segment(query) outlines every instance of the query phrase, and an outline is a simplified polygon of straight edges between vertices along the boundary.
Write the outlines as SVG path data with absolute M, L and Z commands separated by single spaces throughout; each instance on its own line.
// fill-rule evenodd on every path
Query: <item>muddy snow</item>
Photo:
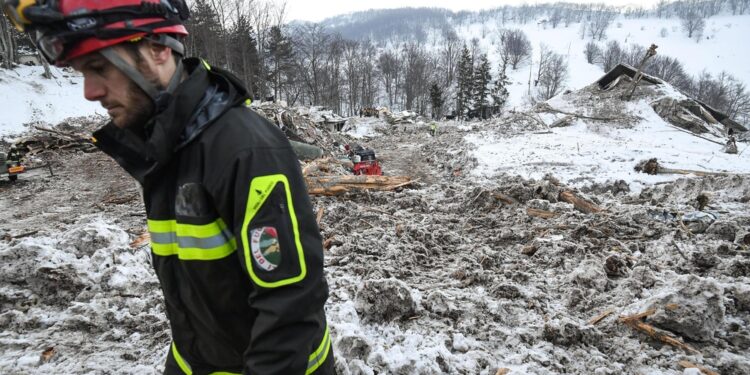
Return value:
M 314 210 L 323 209 L 321 228 L 323 239 L 330 240 L 325 263 L 331 293 L 327 308 L 339 374 L 496 374 L 500 368 L 518 374 L 693 374 L 677 363 L 685 360 L 723 374 L 750 374 L 750 177 L 739 174 L 703 178 L 670 176 L 651 182 L 646 175 L 624 178 L 621 172 L 635 164 L 636 155 L 624 155 L 619 165 L 587 148 L 576 158 L 556 157 L 570 151 L 568 138 L 591 131 L 586 123 L 554 130 L 560 134 L 533 134 L 540 129 L 516 127 L 512 136 L 499 124 L 442 122 L 435 138 L 424 123 L 390 126 L 373 119 L 359 121 L 358 141 L 376 150 L 386 174 L 419 177 L 418 187 L 394 192 L 360 192 L 338 197 L 313 197 Z M 104 154 L 59 150 L 36 156 L 53 165 L 54 176 L 41 173 L 21 177 L 17 183 L 0 183 L 0 374 L 160 374 L 171 338 L 159 286 L 151 268 L 149 248 L 136 240 L 145 232 L 145 217 L 135 184 Z M 621 317 L 650 311 L 641 321 L 693 350 L 675 348 L 620 321 Z M 614 155 L 627 148 L 635 134 L 650 131 L 635 124 L 605 131 L 622 147 L 611 150 Z M 545 149 L 531 171 L 522 154 L 554 137 L 567 146 Z M 559 198 L 567 191 L 602 209 L 596 213 L 585 214 Z M 498 140 L 502 142 L 490 173 L 485 149 Z M 742 164 L 716 154 L 726 171 Z M 608 311 L 612 312 L 594 324 L 591 319 Z M 667 152 L 676 160 L 689 158 Z

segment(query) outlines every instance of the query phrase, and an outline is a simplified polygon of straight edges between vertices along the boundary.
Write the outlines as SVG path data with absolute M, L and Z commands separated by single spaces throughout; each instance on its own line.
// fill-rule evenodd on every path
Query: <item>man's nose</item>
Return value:
M 84 76 L 84 96 L 87 100 L 91 101 L 95 101 L 99 100 L 106 95 L 106 89 L 103 83 L 100 79 L 89 77 Z

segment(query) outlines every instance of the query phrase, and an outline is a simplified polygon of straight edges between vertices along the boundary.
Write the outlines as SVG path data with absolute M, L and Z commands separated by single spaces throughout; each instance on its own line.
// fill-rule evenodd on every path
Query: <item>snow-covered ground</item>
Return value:
M 645 186 L 664 181 L 676 180 L 677 175 L 648 175 L 634 171 L 634 166 L 641 160 L 655 158 L 670 168 L 717 172 L 750 173 L 750 153 L 746 152 L 741 155 L 733 155 L 725 153 L 722 146 L 687 133 L 669 124 L 656 114 L 647 101 L 641 101 L 627 105 L 631 111 L 644 119 L 633 128 L 620 128 L 604 123 L 594 123 L 578 120 L 572 126 L 551 129 L 551 134 L 521 134 L 511 137 L 498 138 L 482 133 L 468 135 L 467 139 L 478 147 L 474 154 L 481 163 L 474 171 L 475 175 L 488 179 L 497 174 L 509 174 L 538 179 L 547 174 L 552 174 L 564 181 L 575 186 L 624 180 L 634 190 L 640 190 Z M 740 151 L 746 148 L 747 144 L 740 144 Z
M 0 112 L 0 136 L 16 134 L 26 131 L 25 124 L 41 121 L 54 124 L 70 117 L 84 116 L 97 113 L 102 114 L 107 114 L 97 102 L 88 102 L 83 96 L 83 80 L 80 75 L 69 69 L 62 70 L 52 66 L 53 79 L 42 78 L 43 68 L 36 66 L 21 66 L 12 70 L 0 69 L 0 101 L 2 108 Z

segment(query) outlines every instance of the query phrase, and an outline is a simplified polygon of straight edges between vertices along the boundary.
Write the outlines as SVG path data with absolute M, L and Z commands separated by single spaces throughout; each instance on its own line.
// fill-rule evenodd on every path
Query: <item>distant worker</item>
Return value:
M 15 144 L 10 147 L 8 154 L 6 156 L 6 163 L 10 164 L 12 163 L 16 164 L 21 162 L 22 156 L 20 150 Z
M 433 137 L 436 137 L 437 135 L 438 130 L 438 126 L 436 122 L 432 121 L 430 125 L 430 132 Z
M 734 135 L 734 130 L 729 128 L 728 133 L 728 140 L 725 147 L 725 152 L 728 154 L 737 154 L 738 152 L 738 148 L 736 143 L 736 139 Z
M 249 92 L 235 76 L 196 58 L 183 59 L 185 48 L 181 41 L 188 33 L 183 24 L 190 16 L 185 0 L 36 0 L 0 0 L 4 11 L 19 30 L 28 31 L 47 60 L 59 66 L 71 66 L 83 74 L 85 99 L 100 102 L 108 111 L 112 121 L 94 133 L 95 145 L 115 159 L 142 187 L 151 241 L 152 262 L 164 293 L 172 337 L 164 374 L 293 374 L 334 374 L 334 365 L 330 334 L 324 310 L 329 288 L 324 278 L 322 241 L 297 159 L 285 135 L 275 126 L 246 107 Z

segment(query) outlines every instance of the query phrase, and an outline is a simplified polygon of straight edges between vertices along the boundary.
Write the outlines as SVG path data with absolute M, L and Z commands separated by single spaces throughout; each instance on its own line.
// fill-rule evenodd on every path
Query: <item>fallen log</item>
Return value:
M 667 174 L 695 175 L 700 177 L 713 176 L 727 176 L 731 174 L 723 172 L 713 172 L 692 170 L 680 169 L 674 169 L 663 167 L 656 158 L 649 159 L 639 162 L 634 168 L 635 171 L 645 173 L 650 175 Z
M 711 370 L 703 366 L 695 364 L 685 360 L 683 360 L 678 362 L 679 365 L 684 368 L 694 368 L 698 369 L 702 373 L 706 375 L 719 375 L 719 373 Z
M 354 190 L 365 190 L 390 191 L 413 184 L 417 181 L 407 176 L 325 176 L 317 177 L 307 176 L 306 180 L 308 188 L 308 193 L 312 195 L 337 195 Z
M 603 210 L 593 203 L 586 200 L 577 196 L 571 191 L 563 191 L 559 193 L 558 199 L 565 202 L 573 204 L 576 209 L 586 214 L 597 213 Z
M 659 329 L 640 320 L 655 313 L 655 309 L 650 309 L 645 312 L 629 316 L 621 317 L 619 321 L 635 330 L 639 331 L 661 342 L 677 348 L 679 348 L 691 353 L 700 354 L 699 351 L 686 344 L 679 339 L 674 337 Z
M 547 219 L 553 218 L 559 216 L 559 214 L 554 212 L 537 209 L 531 208 L 527 208 L 527 213 L 529 216 Z

